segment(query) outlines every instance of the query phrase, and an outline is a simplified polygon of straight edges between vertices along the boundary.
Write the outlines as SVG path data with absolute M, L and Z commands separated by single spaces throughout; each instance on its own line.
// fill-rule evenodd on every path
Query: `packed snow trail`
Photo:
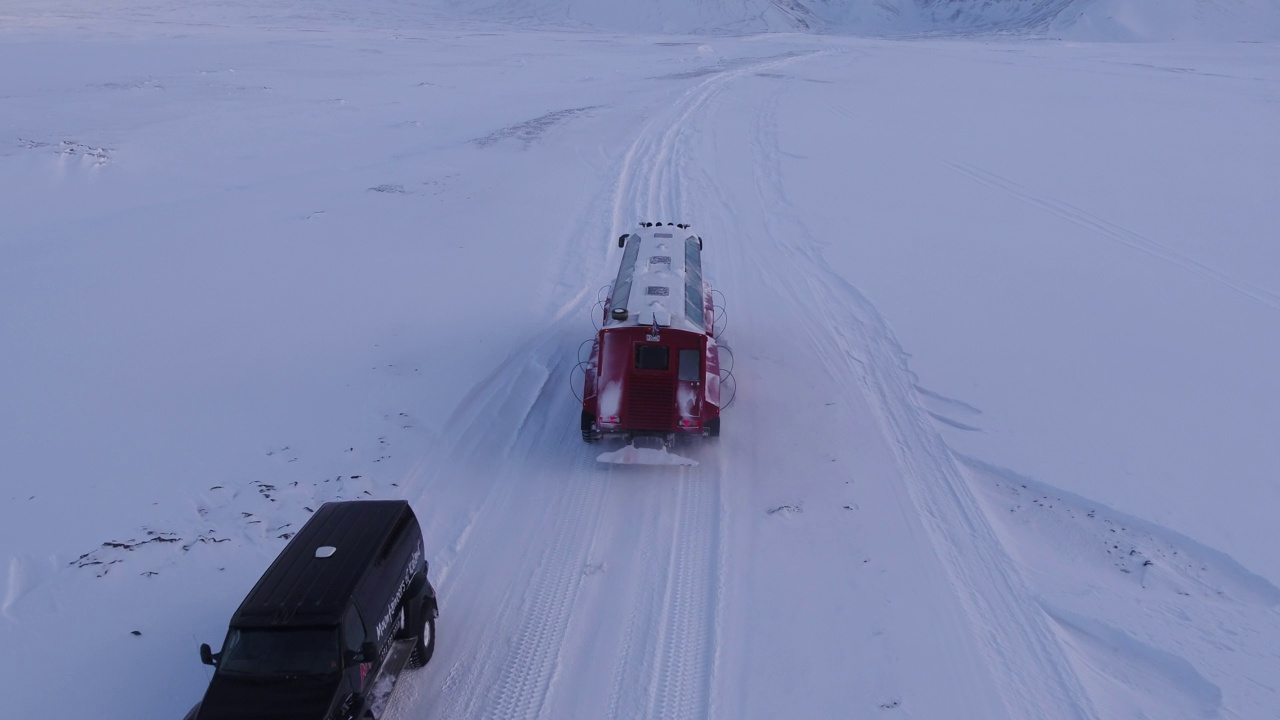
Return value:
M 795 692 L 819 691 L 832 709 L 909 706 L 926 715 L 946 712 L 985 717 L 1094 718 L 1095 713 L 1039 609 L 994 535 L 919 403 L 901 352 L 875 308 L 824 265 L 800 217 L 790 209 L 777 160 L 777 111 L 786 87 L 766 79 L 829 53 L 759 58 L 700 76 L 649 119 L 613 171 L 610 227 L 584 210 L 580 253 L 591 260 L 566 265 L 552 283 L 565 298 L 550 328 L 524 344 L 468 396 L 418 477 L 425 523 L 454 537 L 438 558 L 442 606 L 453 627 L 470 628 L 455 646 L 443 639 L 434 669 L 392 702 L 392 719 L 427 711 L 447 718 L 544 718 L 575 716 L 626 718 L 769 717 L 783 711 Z M 696 468 L 604 466 L 593 461 L 603 446 L 584 446 L 577 437 L 576 405 L 562 387 L 576 344 L 590 328 L 572 304 L 587 305 L 597 282 L 611 274 L 608 239 L 640 220 L 689 221 L 707 239 L 708 280 L 724 291 L 739 321 L 730 337 L 747 390 L 726 417 L 726 437 L 678 449 L 702 464 Z M 830 554 L 830 572 L 858 577 L 846 591 L 815 596 L 783 558 L 794 552 Z M 773 424 L 805 407 L 838 405 L 800 448 L 779 448 Z M 839 620 L 826 637 L 791 632 L 780 623 L 799 605 Z M 710 169 L 754 177 L 756 197 L 727 197 Z M 777 351 L 811 360 L 816 376 L 801 384 L 768 358 Z M 938 692 L 921 666 L 952 675 L 962 694 Z M 929 616 L 901 612 L 892 600 L 897 593 L 920 599 Z M 851 519 L 846 540 L 813 546 Z
M 470 499 L 471 511 L 460 513 L 452 502 L 456 538 L 441 569 L 442 607 L 458 606 L 482 628 L 468 650 L 445 671 L 439 689 L 416 686 L 404 696 L 420 695 L 444 716 L 497 718 L 624 717 L 698 718 L 709 716 L 721 576 L 719 475 L 701 468 L 606 467 L 595 462 L 596 446 L 584 446 L 577 437 L 575 404 L 561 386 L 584 318 L 565 315 L 537 342 L 516 354 L 468 397 L 450 435 L 453 449 L 441 469 L 422 473 L 424 504 L 436 505 L 455 494 L 443 486 L 453 478 L 483 478 L 489 490 Z M 584 243 L 605 245 L 614 230 L 631 226 L 634 218 L 664 212 L 663 200 L 676 183 L 677 142 L 699 109 L 736 75 L 779 62 L 768 58 L 728 73 L 717 73 L 680 95 L 664 119 L 649 123 L 624 159 L 614 191 L 615 225 L 584 236 Z M 488 563 L 516 552 L 520 557 L 504 572 L 495 573 Z M 570 687 L 557 694 L 556 679 L 574 677 Z M 399 707 L 418 707 L 411 699 L 393 701 L 392 713 Z M 570 297 L 577 304 L 590 294 L 585 286 Z M 715 448 L 691 449 L 701 459 Z M 496 459 L 492 447 L 511 448 Z M 580 692 L 584 686 L 602 688 L 595 694 Z M 451 522 L 443 516 L 426 522 Z

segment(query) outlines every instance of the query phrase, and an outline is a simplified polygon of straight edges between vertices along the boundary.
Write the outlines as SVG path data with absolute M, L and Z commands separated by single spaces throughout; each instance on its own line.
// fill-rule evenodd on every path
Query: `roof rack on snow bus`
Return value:
M 702 277 L 702 238 L 690 231 L 687 224 L 643 222 L 638 230 L 619 236 L 617 245 L 624 250 L 616 277 L 603 304 L 601 324 L 591 346 L 590 356 L 581 363 L 584 370 L 581 423 L 583 441 L 592 443 L 604 436 L 655 437 L 670 445 L 677 436 L 719 436 L 722 391 L 721 346 L 716 342 L 717 312 L 724 310 L 713 303 L 712 290 Z

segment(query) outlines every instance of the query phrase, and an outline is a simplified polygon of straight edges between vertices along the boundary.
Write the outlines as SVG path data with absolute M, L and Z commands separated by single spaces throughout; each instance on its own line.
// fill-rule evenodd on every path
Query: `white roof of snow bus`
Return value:
M 610 311 L 604 328 L 631 326 L 651 326 L 656 317 L 659 326 L 705 333 L 704 299 L 701 258 L 701 239 L 685 226 L 645 223 L 641 229 L 623 236 L 624 250 L 618 273 L 610 294 Z

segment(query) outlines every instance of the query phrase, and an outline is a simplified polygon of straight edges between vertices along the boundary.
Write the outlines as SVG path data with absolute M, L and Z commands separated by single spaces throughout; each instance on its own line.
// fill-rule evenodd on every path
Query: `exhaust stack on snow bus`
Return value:
M 682 224 L 642 223 L 640 230 L 622 235 L 617 241 L 624 250 L 616 278 L 603 305 L 602 322 L 584 366 L 581 424 L 583 441 L 591 443 L 605 436 L 620 435 L 628 440 L 640 436 L 659 437 L 669 446 L 677 435 L 718 436 L 720 431 L 721 391 L 720 351 L 714 335 L 715 313 L 711 290 L 702 275 L 702 239 Z

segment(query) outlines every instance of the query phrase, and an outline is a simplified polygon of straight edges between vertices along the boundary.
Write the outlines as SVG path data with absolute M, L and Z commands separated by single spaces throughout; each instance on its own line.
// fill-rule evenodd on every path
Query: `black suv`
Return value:
M 320 507 L 274 561 L 235 612 L 221 651 L 214 654 L 207 643 L 200 647 L 201 660 L 217 668 L 203 699 L 187 715 L 185 720 L 362 720 L 379 715 L 403 667 L 424 666 L 433 654 L 438 610 L 435 591 L 428 580 L 421 531 L 412 509 L 405 501 L 357 501 L 327 503 Z

